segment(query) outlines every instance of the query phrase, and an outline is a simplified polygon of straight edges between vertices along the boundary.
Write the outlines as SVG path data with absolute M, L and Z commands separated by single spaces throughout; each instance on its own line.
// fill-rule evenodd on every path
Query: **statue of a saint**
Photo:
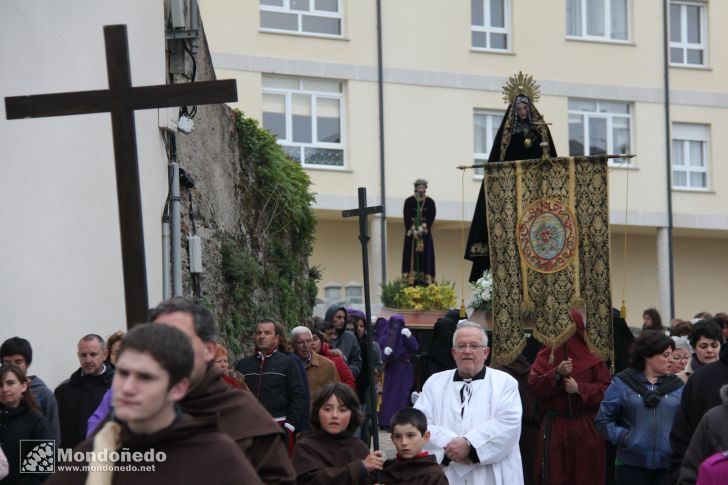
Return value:
M 541 158 L 543 156 L 556 157 L 557 155 L 549 129 L 534 104 L 540 97 L 539 88 L 531 76 L 520 73 L 509 78 L 504 90 L 504 100 L 509 104 L 490 150 L 488 162 L 498 162 Z M 484 180 L 479 193 L 465 251 L 465 258 L 473 262 L 469 282 L 476 282 L 490 266 L 487 225 L 485 211 Z
M 426 180 L 417 179 L 414 183 L 415 194 L 405 200 L 403 211 L 405 233 L 402 264 L 402 273 L 408 280 L 409 284 L 429 284 L 433 282 L 435 277 L 435 258 L 432 234 L 432 227 L 434 223 L 436 214 L 436 208 L 434 200 L 426 195 L 428 185 Z

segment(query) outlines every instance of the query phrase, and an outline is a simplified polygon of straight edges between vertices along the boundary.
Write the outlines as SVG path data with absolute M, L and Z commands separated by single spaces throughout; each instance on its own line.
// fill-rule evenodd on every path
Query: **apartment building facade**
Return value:
M 463 248 L 483 172 L 457 170 L 457 166 L 486 160 L 505 108 L 500 87 L 518 70 L 533 75 L 542 88 L 537 106 L 550 126 L 558 155 L 633 153 L 635 158 L 611 160 L 609 193 L 612 242 L 612 290 L 614 306 L 619 307 L 624 296 L 630 324 L 638 326 L 644 308 L 657 307 L 664 317 L 689 318 L 699 311 L 725 311 L 728 265 L 728 173 L 719 141 L 728 134 L 728 49 L 722 24 L 728 19 L 728 4 L 714 0 L 449 0 L 200 0 L 201 15 L 218 77 L 238 80 L 239 108 L 276 134 L 283 148 L 311 174 L 319 232 L 312 262 L 321 266 L 320 300 L 360 303 L 363 298 L 357 223 L 342 219 L 340 211 L 357 205 L 357 187 L 367 187 L 370 204 L 384 203 L 386 215 L 370 217 L 372 295 L 378 304 L 378 284 L 399 276 L 404 232 L 401 209 L 417 178 L 429 180 L 428 194 L 437 202 L 437 219 L 433 229 L 438 279 L 452 281 L 467 299 L 470 263 L 462 260 Z

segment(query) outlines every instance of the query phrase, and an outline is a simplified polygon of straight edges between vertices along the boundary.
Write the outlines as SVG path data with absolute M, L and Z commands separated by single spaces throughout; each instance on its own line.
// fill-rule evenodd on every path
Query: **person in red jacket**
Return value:
M 345 360 L 338 349 L 334 349 L 326 342 L 325 333 L 321 330 L 321 326 L 326 325 L 326 322 L 319 324 L 312 330 L 313 338 L 313 351 L 333 362 L 336 367 L 341 383 L 345 384 L 356 391 L 356 383 L 354 377 Z

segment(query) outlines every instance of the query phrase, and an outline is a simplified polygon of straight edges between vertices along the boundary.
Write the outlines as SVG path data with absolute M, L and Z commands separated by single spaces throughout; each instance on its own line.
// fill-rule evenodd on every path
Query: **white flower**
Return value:
M 481 278 L 478 279 L 475 283 L 471 283 L 471 289 L 472 299 L 471 308 L 481 308 L 491 302 L 492 298 L 492 289 L 493 283 L 491 271 L 486 270 Z

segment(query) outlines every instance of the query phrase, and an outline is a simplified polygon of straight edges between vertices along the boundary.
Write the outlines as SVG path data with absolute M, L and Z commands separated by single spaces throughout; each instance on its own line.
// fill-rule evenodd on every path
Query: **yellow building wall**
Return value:
M 434 231 L 438 277 L 460 284 L 462 246 L 459 228 L 463 218 L 469 223 L 482 179 L 469 170 L 464 175 L 454 167 L 473 162 L 473 109 L 501 112 L 506 108 L 499 88 L 509 75 L 522 70 L 533 75 L 543 88 L 537 106 L 548 123 L 559 155 L 568 155 L 568 96 L 631 102 L 631 151 L 637 155 L 629 168 L 610 168 L 609 195 L 612 224 L 628 223 L 629 229 L 627 263 L 623 256 L 622 226 L 613 225 L 612 256 L 613 303 L 618 307 L 625 287 L 629 322 L 638 327 L 644 307 L 658 306 L 657 227 L 667 226 L 667 189 L 662 20 L 663 0 L 630 0 L 630 41 L 622 43 L 566 39 L 565 12 L 567 0 L 511 1 L 511 51 L 506 53 L 480 52 L 470 48 L 470 1 L 399 0 L 383 3 L 384 122 L 385 134 L 388 280 L 400 274 L 402 242 L 401 205 L 410 194 L 415 177 L 429 180 L 428 192 L 438 204 L 438 221 Z M 327 281 L 362 281 L 356 221 L 332 219 L 332 211 L 356 206 L 356 187 L 367 186 L 370 203 L 380 203 L 378 86 L 375 77 L 377 58 L 375 3 L 356 0 L 343 0 L 344 36 L 339 39 L 260 31 L 258 1 L 202 0 L 200 5 L 211 52 L 250 61 L 248 68 L 216 70 L 218 77 L 238 80 L 239 107 L 251 116 L 261 118 L 261 73 L 283 70 L 292 75 L 342 79 L 344 87 L 345 168 L 307 168 L 317 200 L 319 234 L 311 263 L 320 265 L 324 272 L 319 297 Z M 700 310 L 716 311 L 728 291 L 726 247 L 728 236 L 728 191 L 723 188 L 728 177 L 728 167 L 721 158 L 720 143 L 728 132 L 728 42 L 720 22 L 728 16 L 728 1 L 708 1 L 708 67 L 700 68 L 670 67 L 671 122 L 710 124 L 708 191 L 672 191 L 676 236 L 674 244 L 676 314 L 686 317 Z M 463 191 L 466 205 L 465 217 L 460 216 Z M 483 86 L 468 85 L 474 75 Z M 332 72 L 349 72 L 342 78 Z M 471 264 L 465 261 L 466 278 Z

